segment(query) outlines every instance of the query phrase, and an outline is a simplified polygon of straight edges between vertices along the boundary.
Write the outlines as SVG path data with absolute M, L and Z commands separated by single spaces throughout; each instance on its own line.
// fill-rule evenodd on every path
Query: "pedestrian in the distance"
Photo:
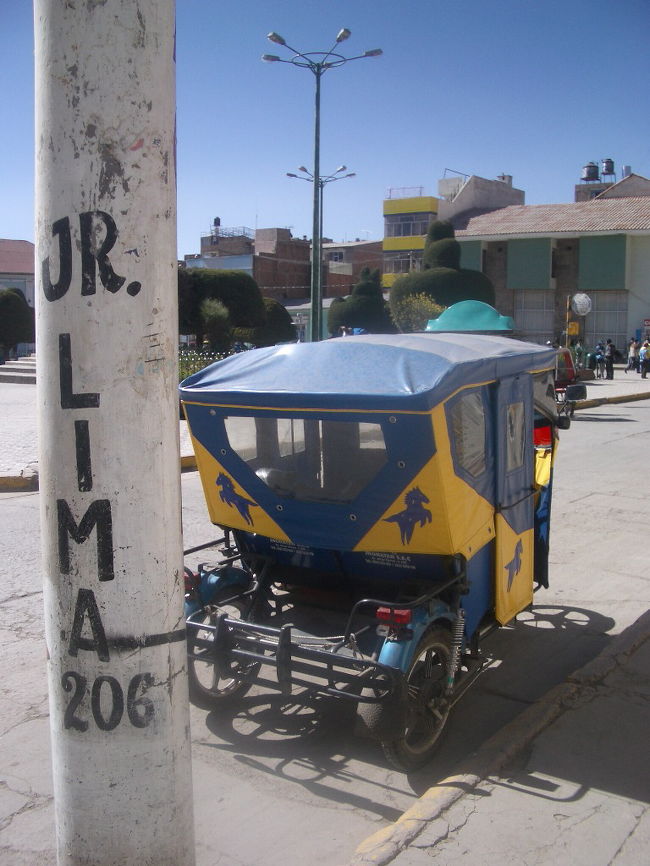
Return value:
M 616 349 L 611 339 L 607 339 L 604 353 L 605 359 L 605 363 L 606 379 L 613 379 L 614 375 L 613 368 Z
M 635 338 L 631 338 L 628 345 L 628 354 L 627 365 L 625 369 L 626 374 L 630 370 L 638 372 L 639 362 L 639 353 L 640 345 Z
M 639 352 L 641 376 L 643 379 L 647 379 L 647 374 L 650 369 L 650 345 L 647 339 L 642 346 Z

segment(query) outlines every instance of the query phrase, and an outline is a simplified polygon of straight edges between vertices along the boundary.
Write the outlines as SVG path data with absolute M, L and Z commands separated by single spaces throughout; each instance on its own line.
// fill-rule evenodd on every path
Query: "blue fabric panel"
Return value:
M 493 595 L 494 543 L 490 542 L 475 554 L 466 564 L 469 589 L 469 593 L 462 597 L 462 607 L 465 613 L 465 631 L 467 638 L 471 638 L 486 612 L 493 607 Z
M 216 409 L 217 415 L 210 415 L 210 407 L 187 405 L 187 412 L 192 434 L 237 481 L 262 509 L 267 512 L 289 537 L 307 546 L 329 548 L 335 545 L 339 550 L 351 550 L 380 518 L 387 507 L 420 471 L 435 452 L 430 415 L 398 415 L 395 423 L 390 423 L 387 416 L 375 415 L 371 416 L 345 413 L 345 421 L 369 420 L 382 425 L 388 459 L 386 464 L 354 501 L 349 503 L 333 503 L 297 500 L 279 496 L 259 478 L 247 463 L 230 447 L 223 422 L 228 410 Z M 323 413 L 315 415 L 330 421 L 342 417 L 336 413 Z M 263 418 L 266 413 L 257 410 L 247 413 Z M 287 417 L 295 417 L 298 413 L 288 413 Z M 279 504 L 283 507 L 281 513 L 276 509 Z
M 269 406 L 269 395 L 273 394 L 272 405 L 278 407 L 324 407 L 370 409 L 426 411 L 462 386 L 496 380 L 529 369 L 550 369 L 555 365 L 555 349 L 509 338 L 472 334 L 449 334 L 421 333 L 400 335 L 362 335 L 310 343 L 300 343 L 247 351 L 220 361 L 186 379 L 179 388 L 183 401 L 256 406 Z

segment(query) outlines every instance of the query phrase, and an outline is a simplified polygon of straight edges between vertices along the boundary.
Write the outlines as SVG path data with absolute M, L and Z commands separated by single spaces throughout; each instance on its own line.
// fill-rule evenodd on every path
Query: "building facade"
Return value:
M 383 286 L 388 289 L 398 276 L 421 268 L 425 237 L 429 224 L 434 220 L 451 220 L 459 214 L 471 211 L 489 211 L 515 204 L 524 204 L 525 192 L 513 187 L 511 175 L 501 175 L 494 181 L 472 175 L 454 174 L 438 181 L 439 197 L 414 195 L 419 189 L 390 190 L 388 198 L 383 203 L 384 224 L 383 259 Z
M 29 305 L 33 308 L 35 304 L 34 257 L 34 244 L 28 241 L 20 240 L 0 239 L 0 289 L 16 288 L 21 290 Z
M 272 228 L 252 230 L 242 227 L 229 228 L 221 226 L 219 218 L 215 218 L 211 233 L 201 236 L 201 253 L 185 255 L 183 265 L 187 267 L 227 270 L 242 270 L 254 278 L 264 296 L 286 303 L 301 302 L 309 298 L 311 290 L 311 242 L 306 238 L 294 238 L 290 230 L 285 228 Z M 348 295 L 365 267 L 382 269 L 382 242 L 356 240 L 351 242 L 336 243 L 328 239 L 322 239 L 322 272 L 323 298 Z
M 513 317 L 518 330 L 525 338 L 541 342 L 557 339 L 564 343 L 570 338 L 579 338 L 589 345 L 610 337 L 621 350 L 631 337 L 645 336 L 650 320 L 650 180 L 631 174 L 616 183 L 610 183 L 591 197 L 588 183 L 577 186 L 574 203 L 545 205 L 516 205 L 481 214 L 460 214 L 452 220 L 461 249 L 461 266 L 483 271 L 495 286 L 497 307 L 501 313 Z M 571 309 L 571 298 L 577 293 L 589 295 L 592 311 L 585 316 L 576 316 Z

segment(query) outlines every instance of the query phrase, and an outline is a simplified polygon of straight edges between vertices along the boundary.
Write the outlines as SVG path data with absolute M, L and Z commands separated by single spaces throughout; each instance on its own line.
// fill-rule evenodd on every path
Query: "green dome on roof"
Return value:
M 514 331 L 515 325 L 514 321 L 511 317 L 500 315 L 495 308 L 484 302 L 472 300 L 457 302 L 449 307 L 436 319 L 428 321 L 426 332 L 448 332 L 452 331 L 469 332 L 497 332 L 501 333 Z

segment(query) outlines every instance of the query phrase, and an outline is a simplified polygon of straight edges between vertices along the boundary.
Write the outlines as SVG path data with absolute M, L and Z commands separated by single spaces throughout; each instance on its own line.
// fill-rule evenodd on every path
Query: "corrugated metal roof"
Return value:
M 20 240 L 0 239 L 0 273 L 9 274 L 34 274 L 34 244 L 28 241 Z
M 595 199 L 583 202 L 562 204 L 526 205 L 513 205 L 490 212 L 470 212 L 459 216 L 454 222 L 456 238 L 460 240 L 479 236 L 511 236 L 537 234 L 562 234 L 599 233 L 650 232 L 650 196 L 610 199 Z

